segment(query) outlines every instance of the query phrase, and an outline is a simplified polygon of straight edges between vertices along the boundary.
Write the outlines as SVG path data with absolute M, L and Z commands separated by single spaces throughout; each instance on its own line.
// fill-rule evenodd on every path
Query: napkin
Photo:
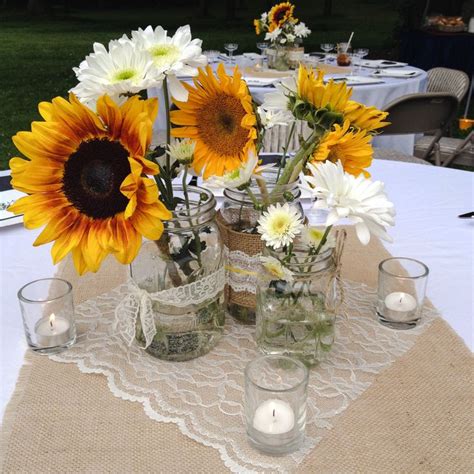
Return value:
M 244 80 L 246 81 L 248 86 L 253 87 L 268 87 L 273 86 L 276 82 L 280 81 L 276 78 L 275 78 L 253 77 L 244 76 Z
M 253 52 L 248 52 L 250 53 L 243 53 L 243 56 L 246 58 L 250 59 L 257 60 L 262 58 L 262 56 L 258 54 Z

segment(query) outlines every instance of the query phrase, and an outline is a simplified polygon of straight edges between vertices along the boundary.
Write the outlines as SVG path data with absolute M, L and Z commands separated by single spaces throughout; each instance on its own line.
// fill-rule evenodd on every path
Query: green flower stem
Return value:
M 277 176 L 277 182 L 279 178 L 282 170 L 285 166 L 286 164 L 287 150 L 288 152 L 289 145 L 294 134 L 296 126 L 296 121 L 294 121 L 291 126 L 290 132 L 287 138 L 287 140 L 284 148 L 283 149 L 283 154 L 280 160 Z
M 319 244 L 315 251 L 314 255 L 318 255 L 322 247 L 323 247 L 327 240 L 329 234 L 332 228 L 332 225 L 331 225 L 327 227 Z
M 163 83 L 163 89 L 165 106 L 166 118 L 166 138 L 167 150 L 169 150 L 169 146 L 171 142 L 171 131 L 170 114 L 170 110 L 169 93 L 168 88 L 167 77 L 165 76 Z M 169 154 L 166 154 L 166 165 L 168 173 L 171 173 L 171 167 L 170 158 Z
M 246 191 L 252 202 L 255 207 L 258 208 L 259 204 L 258 200 L 254 194 L 251 190 L 250 187 L 247 186 L 246 189 Z
M 284 170 L 277 182 L 277 184 L 282 185 L 288 184 L 292 179 L 296 179 L 305 164 L 307 159 L 313 151 L 317 143 L 318 139 L 322 136 L 322 132 L 318 129 L 315 129 L 306 140 L 305 140 L 297 154 L 291 160 L 286 163 Z
M 256 178 L 256 181 L 261 193 L 262 199 L 264 205 L 267 206 L 270 204 L 269 195 L 266 185 L 265 181 L 264 179 Z

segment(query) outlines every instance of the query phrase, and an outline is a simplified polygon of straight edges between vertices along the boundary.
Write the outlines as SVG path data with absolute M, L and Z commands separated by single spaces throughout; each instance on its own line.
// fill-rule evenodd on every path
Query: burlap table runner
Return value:
M 1 433 L 0 466 L 4 472 L 226 472 L 217 450 L 202 445 L 184 436 L 174 424 L 159 423 L 148 418 L 140 405 L 115 398 L 108 389 L 105 377 L 97 375 L 84 375 L 73 365 L 55 363 L 46 358 L 28 353 L 13 396 L 7 408 Z M 414 347 L 378 376 L 376 382 L 337 419 L 335 426 L 300 466 L 300 472 L 470 472 L 474 463 L 473 440 L 473 424 L 472 357 L 469 350 L 444 321 L 438 319 L 418 339 Z M 359 246 L 351 232 L 346 247 L 343 269 L 345 277 L 371 285 L 376 284 L 378 262 L 389 255 L 380 243 L 374 239 L 368 247 Z M 77 303 L 114 287 L 125 277 L 127 270 L 109 260 L 98 275 L 78 279 L 72 271 L 70 261 L 61 267 L 60 275 L 73 281 Z

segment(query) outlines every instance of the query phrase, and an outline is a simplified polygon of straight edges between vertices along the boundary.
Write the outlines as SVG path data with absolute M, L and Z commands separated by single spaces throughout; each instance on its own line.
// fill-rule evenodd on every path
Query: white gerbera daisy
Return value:
M 258 178 L 263 171 L 273 167 L 272 164 L 258 166 L 258 157 L 251 151 L 246 162 L 242 163 L 240 167 L 221 176 L 214 175 L 205 182 L 205 184 L 211 187 L 219 188 L 236 189 L 250 182 L 251 178 Z
M 282 29 L 278 27 L 271 32 L 267 32 L 265 36 L 265 41 L 269 41 L 273 42 L 276 41 L 282 32 Z
M 157 73 L 150 58 L 145 52 L 137 51 L 133 44 L 125 36 L 118 40 L 114 40 L 109 43 L 109 51 L 100 43 L 94 43 L 94 52 L 86 57 L 79 67 L 73 69 L 79 82 L 71 91 L 83 102 L 93 108 L 97 99 L 107 93 L 115 102 L 120 103 L 124 102 L 129 94 L 135 94 L 146 88 L 159 85 L 163 77 Z
M 326 226 L 332 225 L 342 218 L 348 218 L 354 222 L 359 240 L 365 245 L 369 242 L 371 233 L 387 241 L 391 240 L 384 228 L 394 225 L 395 210 L 393 203 L 389 201 L 384 191 L 384 184 L 380 181 L 372 181 L 361 174 L 357 177 L 344 172 L 341 162 L 333 163 L 329 160 L 318 165 L 308 164 L 307 168 L 311 174 L 303 176 L 310 188 L 313 195 L 317 200 L 313 207 L 317 209 L 326 209 L 330 211 L 326 221 Z
M 258 109 L 259 116 L 262 124 L 265 129 L 270 129 L 277 125 L 282 126 L 287 126 L 294 121 L 294 117 L 289 110 L 277 110 L 273 109 L 265 110 L 261 105 Z
M 307 27 L 304 22 L 301 22 L 296 25 L 295 24 L 294 31 L 295 35 L 300 38 L 303 38 L 307 36 L 311 33 L 311 30 L 308 28 Z
M 136 45 L 138 49 L 146 51 L 150 56 L 157 71 L 167 76 L 171 94 L 175 98 L 180 101 L 186 101 L 188 96 L 187 91 L 176 76 L 196 76 L 198 72 L 197 68 L 207 65 L 207 60 L 206 56 L 202 54 L 202 40 L 196 39 L 192 39 L 190 25 L 179 27 L 174 36 L 169 38 L 166 31 L 160 25 L 154 29 L 150 26 L 132 32 L 132 40 Z
M 294 278 L 293 277 L 293 273 L 287 268 L 277 259 L 273 257 L 269 256 L 261 256 L 260 259 L 262 266 L 271 277 L 288 282 L 292 282 Z
M 292 115 L 289 109 L 289 96 L 296 95 L 297 89 L 297 85 L 295 77 L 291 77 L 285 78 L 279 83 L 275 87 L 275 91 L 264 94 L 264 100 L 261 106 L 261 108 L 267 111 L 284 111 Z
M 301 241 L 310 248 L 317 249 L 321 242 L 324 235 L 325 231 L 324 229 L 320 229 L 316 227 L 310 226 L 304 226 L 301 235 Z M 336 242 L 334 235 L 330 232 L 326 239 L 326 241 L 320 250 L 320 254 L 321 253 L 330 248 L 335 248 Z
M 173 163 L 177 160 L 180 164 L 187 165 L 191 164 L 193 160 L 196 143 L 194 140 L 186 139 L 176 140 L 175 143 L 169 145 L 169 150 L 167 151 Z
M 278 203 L 275 205 L 271 205 L 263 214 L 258 221 L 259 225 L 257 229 L 261 235 L 261 239 L 265 241 L 267 246 L 277 249 L 287 246 L 292 243 L 296 235 L 300 233 L 303 226 L 301 216 L 297 209 L 286 203 L 282 205 Z

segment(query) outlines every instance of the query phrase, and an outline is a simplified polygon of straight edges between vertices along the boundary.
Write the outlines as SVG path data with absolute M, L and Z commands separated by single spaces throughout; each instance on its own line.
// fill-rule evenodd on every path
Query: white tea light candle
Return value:
M 260 404 L 256 409 L 253 421 L 253 427 L 260 432 L 267 434 L 282 434 L 290 432 L 293 429 L 295 420 L 294 411 L 288 403 L 284 401 L 276 399 L 270 399 Z
M 411 295 L 407 293 L 403 292 L 393 292 L 388 295 L 385 299 L 385 304 L 387 308 L 393 311 L 402 313 L 406 313 L 414 310 L 417 306 L 417 302 L 415 298 Z
M 56 317 L 53 312 L 48 318 L 44 318 L 39 321 L 35 327 L 35 331 L 38 343 L 42 346 L 49 347 L 59 346 L 68 342 L 70 338 L 69 330 L 70 328 L 70 323 L 65 319 L 61 317 Z

